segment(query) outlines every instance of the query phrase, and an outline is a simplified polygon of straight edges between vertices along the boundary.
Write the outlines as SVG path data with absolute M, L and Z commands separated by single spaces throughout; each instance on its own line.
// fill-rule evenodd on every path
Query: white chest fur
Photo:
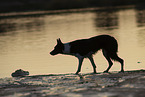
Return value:
M 64 48 L 63 53 L 66 54 L 70 54 L 70 45 L 71 44 L 68 43 L 64 44 Z

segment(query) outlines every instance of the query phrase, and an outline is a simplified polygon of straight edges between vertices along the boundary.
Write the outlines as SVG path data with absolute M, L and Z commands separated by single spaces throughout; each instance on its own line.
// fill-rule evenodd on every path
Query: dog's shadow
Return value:
M 103 73 L 88 73 L 86 74 L 76 74 L 79 78 L 80 83 L 84 84 L 82 83 L 87 83 L 90 82 L 86 79 L 88 78 L 84 78 L 89 75 L 94 75 L 101 74 Z
M 103 76 L 107 75 L 114 74 L 113 72 L 106 72 L 108 73 L 104 72 L 99 72 L 101 73 L 94 73 L 80 74 L 74 74 L 77 75 L 79 78 L 80 83 L 83 83 L 81 84 L 86 83 L 87 83 L 91 81 L 93 80 L 90 80 L 88 77 L 87 79 L 88 75 L 90 77 L 91 76 L 96 77 Z M 120 72 L 116 72 L 115 74 L 122 74 Z

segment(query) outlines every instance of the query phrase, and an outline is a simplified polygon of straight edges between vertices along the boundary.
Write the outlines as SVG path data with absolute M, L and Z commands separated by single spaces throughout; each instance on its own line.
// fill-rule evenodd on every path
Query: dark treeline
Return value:
M 0 0 L 0 12 L 4 12 L 21 11 L 29 11 L 46 10 L 50 10 L 67 9 L 82 8 L 97 7 L 101 7 L 114 6 L 131 5 L 142 5 L 142 7 L 144 7 L 145 1 L 145 0 Z

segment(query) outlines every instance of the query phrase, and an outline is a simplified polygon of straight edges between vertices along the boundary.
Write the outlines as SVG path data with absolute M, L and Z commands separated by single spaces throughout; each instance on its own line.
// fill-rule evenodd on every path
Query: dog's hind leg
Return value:
M 103 49 L 102 51 L 104 56 L 107 60 L 109 64 L 108 68 L 103 72 L 106 73 L 109 71 L 113 64 L 111 60 L 109 55 L 106 50 Z
M 117 53 L 114 53 L 110 55 L 111 59 L 115 60 L 119 62 L 120 62 L 121 66 L 121 71 L 119 72 L 124 72 L 124 60 L 119 57 L 118 57 Z
M 94 73 L 96 73 L 96 66 L 94 60 L 92 56 L 88 56 L 89 59 L 93 67 Z
M 79 55 L 77 57 L 79 61 L 79 63 L 77 71 L 75 74 L 78 74 L 81 70 L 81 68 L 84 57 L 83 57 Z

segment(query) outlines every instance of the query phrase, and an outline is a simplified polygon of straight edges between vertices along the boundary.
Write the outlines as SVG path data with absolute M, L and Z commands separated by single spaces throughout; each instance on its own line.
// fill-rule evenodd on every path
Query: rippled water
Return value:
M 63 42 L 66 42 L 78 39 L 91 37 L 97 35 L 104 34 L 108 34 L 114 36 L 118 40 L 119 46 L 119 53 L 118 51 L 119 56 L 125 60 L 125 70 L 140 69 L 145 69 L 145 59 L 144 61 L 145 55 L 145 10 L 129 9 L 124 9 L 122 10 L 104 10 L 85 12 L 55 14 L 51 15 L 47 15 L 18 17 L 14 17 L 4 18 L 0 19 L 0 73 L 0 77 L 8 77 L 17 69 L 21 69 L 29 71 L 31 75 L 48 74 L 61 73 L 72 73 L 76 72 L 77 66 L 77 58 L 70 56 L 59 55 L 52 57 L 49 53 L 53 48 L 56 43 L 56 38 L 61 38 Z M 94 57 L 97 67 L 97 71 L 103 72 L 107 68 L 108 64 L 104 57 L 103 57 L 101 52 L 98 52 Z M 92 67 L 89 61 L 85 59 L 82 69 L 82 73 L 88 73 L 92 72 Z M 120 71 L 120 63 L 115 62 L 110 71 Z

